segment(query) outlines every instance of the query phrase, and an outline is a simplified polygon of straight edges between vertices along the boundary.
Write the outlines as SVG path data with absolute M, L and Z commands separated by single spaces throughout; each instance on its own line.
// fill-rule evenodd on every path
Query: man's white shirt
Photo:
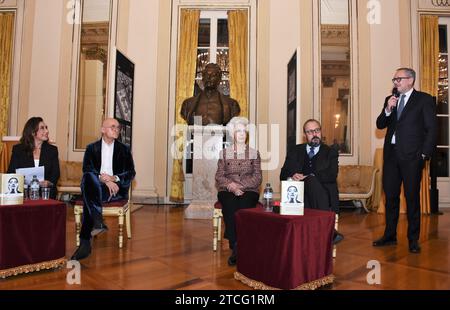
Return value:
M 111 143 L 110 145 L 108 144 L 102 139 L 101 160 L 101 165 L 100 174 L 105 173 L 111 176 L 113 175 L 113 160 L 114 146 L 115 142 Z
M 320 149 L 320 145 L 319 145 L 315 147 L 314 150 L 314 156 L 318 154 L 316 153 L 318 153 Z M 310 151 L 311 147 L 308 143 L 306 146 L 306 153 L 308 154 Z

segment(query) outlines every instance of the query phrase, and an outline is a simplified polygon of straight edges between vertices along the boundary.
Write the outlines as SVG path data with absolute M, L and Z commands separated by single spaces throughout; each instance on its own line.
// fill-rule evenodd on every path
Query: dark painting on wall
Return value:
M 286 134 L 287 138 L 286 145 L 288 151 L 296 145 L 297 117 L 297 50 L 289 61 L 287 69 L 287 123 L 287 129 Z
M 115 92 L 114 118 L 116 118 L 121 126 L 121 133 L 119 139 L 121 142 L 131 147 L 132 143 L 132 127 L 133 105 L 134 83 L 134 75 L 135 65 L 123 54 L 117 50 L 116 59 Z

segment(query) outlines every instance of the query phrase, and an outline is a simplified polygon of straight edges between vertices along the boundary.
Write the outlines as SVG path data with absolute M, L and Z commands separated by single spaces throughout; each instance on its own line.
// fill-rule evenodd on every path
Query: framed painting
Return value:
M 304 182 L 292 181 L 282 181 L 282 194 L 280 206 L 280 214 L 285 215 L 304 215 Z
M 287 120 L 286 122 L 287 126 L 286 137 L 287 135 L 286 147 L 288 151 L 296 145 L 297 139 L 297 109 L 298 87 L 298 73 L 299 73 L 297 60 L 298 48 L 289 61 L 287 67 Z
M 132 143 L 132 128 L 133 106 L 134 80 L 134 74 L 135 66 L 133 62 L 127 58 L 127 57 L 117 49 L 116 58 L 115 93 L 114 116 L 118 121 L 121 126 L 121 133 L 119 139 L 121 142 L 131 147 Z

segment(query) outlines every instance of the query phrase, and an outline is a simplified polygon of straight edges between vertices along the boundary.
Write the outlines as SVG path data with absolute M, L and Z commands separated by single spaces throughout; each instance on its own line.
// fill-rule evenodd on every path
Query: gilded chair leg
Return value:
M 369 214 L 369 211 L 367 207 L 367 199 L 361 199 L 362 206 L 367 214 L 368 212 Z
M 125 215 L 126 227 L 127 231 L 127 235 L 128 239 L 131 239 L 131 207 L 129 207 Z
M 338 226 L 339 216 L 337 213 L 335 216 L 335 224 L 334 229 L 337 231 L 338 230 Z M 336 258 L 337 253 L 337 249 L 336 245 L 333 245 L 333 255 L 332 253 L 333 258 Z
M 213 251 L 217 251 L 217 248 L 218 232 L 217 218 L 214 214 L 213 219 Z
M 75 213 L 75 219 L 76 237 L 76 245 L 79 246 L 80 244 L 80 239 L 81 221 L 81 215 L 77 210 Z
M 218 234 L 218 241 L 221 241 L 222 239 L 222 218 L 220 215 L 217 220 Z
M 122 248 L 123 246 L 123 229 L 124 219 L 124 215 L 119 215 L 119 248 Z

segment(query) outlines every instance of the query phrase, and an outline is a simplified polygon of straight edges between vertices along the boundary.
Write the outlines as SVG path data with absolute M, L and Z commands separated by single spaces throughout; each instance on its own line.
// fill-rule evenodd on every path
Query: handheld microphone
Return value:
M 394 87 L 392 90 L 392 95 L 397 98 L 401 97 L 400 96 L 400 93 L 397 88 L 398 87 Z

